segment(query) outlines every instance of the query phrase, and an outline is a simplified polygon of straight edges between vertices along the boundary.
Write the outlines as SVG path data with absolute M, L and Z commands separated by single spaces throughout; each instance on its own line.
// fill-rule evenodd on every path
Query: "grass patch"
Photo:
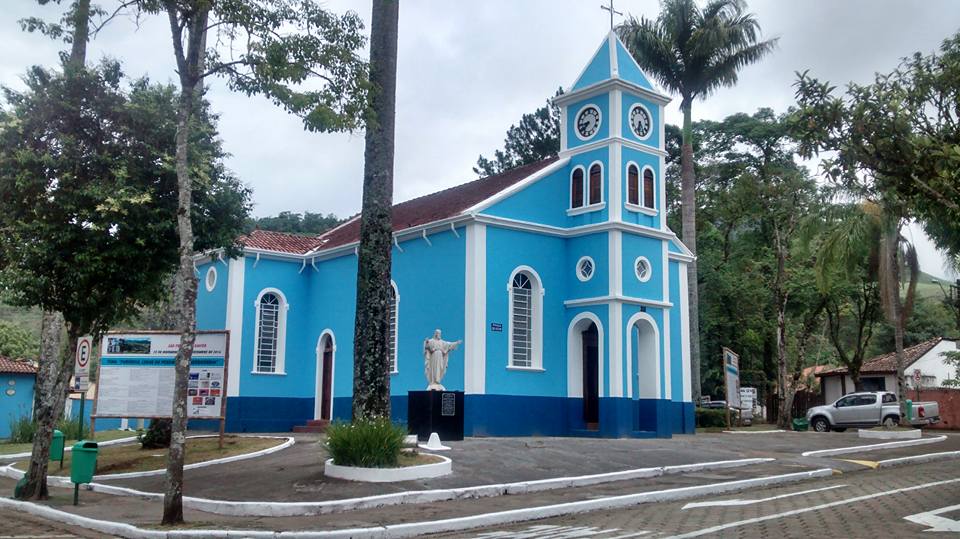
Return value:
M 166 467 L 167 449 L 142 449 L 139 443 L 102 447 L 97 460 L 97 474 L 123 473 L 157 470 Z M 185 464 L 192 464 L 266 449 L 283 443 L 284 439 L 225 436 L 223 449 L 218 449 L 218 437 L 188 439 L 186 445 Z M 64 470 L 70 469 L 71 453 L 65 453 Z M 18 462 L 15 466 L 21 470 L 26 470 L 27 462 Z M 50 469 L 57 474 L 58 465 L 54 464 Z
M 101 442 L 109 441 L 122 438 L 130 437 L 134 437 L 135 433 L 130 431 L 114 430 L 98 431 L 96 434 L 96 441 Z M 28 452 L 32 450 L 32 443 L 0 443 L 0 455 Z M 72 439 L 65 442 L 65 447 L 70 447 L 78 441 Z

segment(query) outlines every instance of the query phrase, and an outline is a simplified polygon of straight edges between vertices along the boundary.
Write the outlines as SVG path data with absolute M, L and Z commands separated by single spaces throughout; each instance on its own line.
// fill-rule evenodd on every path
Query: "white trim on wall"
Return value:
M 627 353 L 628 361 L 633 364 L 635 355 L 640 354 L 640 350 L 633 351 L 633 340 L 634 328 L 641 320 L 649 324 L 649 327 L 653 330 L 655 359 L 645 365 L 640 362 L 638 356 L 637 365 L 637 372 L 633 373 L 631 367 L 631 374 L 637 378 L 636 391 L 637 398 L 660 398 L 660 356 L 661 342 L 659 329 L 655 320 L 652 316 L 644 312 L 639 312 L 630 317 L 626 326 L 628 332 L 627 347 Z M 643 367 L 649 368 L 652 363 L 654 379 L 652 383 L 640 384 Z
M 609 357 L 609 385 L 610 389 L 609 394 L 612 397 L 623 397 L 623 366 L 622 343 L 622 310 L 623 304 L 618 302 L 612 302 L 609 307 L 609 319 L 610 334 Z
M 689 320 L 688 293 L 688 280 L 686 264 L 681 263 L 679 267 L 679 284 L 681 327 L 681 351 L 682 373 L 682 398 L 683 402 L 692 402 L 691 373 L 690 329 Z
M 629 139 L 622 137 L 612 136 L 614 137 L 605 138 L 561 151 L 558 155 L 561 157 L 568 157 L 579 154 L 588 152 L 605 146 L 610 143 L 615 142 L 619 143 L 624 147 L 630 148 L 643 153 L 658 156 L 666 156 L 666 152 L 658 148 Z
M 395 281 L 391 279 L 391 283 L 390 283 L 394 293 L 395 324 L 394 339 L 394 350 L 393 367 L 389 372 L 396 375 L 399 371 L 399 350 L 400 306 L 400 296 L 398 287 Z
M 230 331 L 229 342 L 230 351 L 233 361 L 229 362 L 227 377 L 227 397 L 235 397 L 240 395 L 240 373 L 242 357 L 243 315 L 243 302 L 245 271 L 245 256 L 229 259 L 228 272 L 225 328 Z
M 663 309 L 663 324 L 664 346 L 662 355 L 662 359 L 664 366 L 664 377 L 665 387 L 664 398 L 668 399 L 672 399 L 671 378 L 671 354 L 670 309 Z M 663 300 L 666 302 L 670 301 L 670 272 L 668 253 L 669 249 L 667 241 L 661 242 L 662 254 L 662 264 Z
M 268 287 L 261 290 L 258 294 L 254 302 L 255 316 L 253 357 L 252 374 L 281 375 L 285 375 L 285 345 L 286 337 L 287 315 L 290 305 L 282 291 L 276 288 Z M 278 311 L 277 341 L 275 362 L 273 371 L 258 371 L 257 358 L 257 352 L 259 348 L 260 301 L 266 293 L 272 293 L 278 296 L 281 302 Z
M 337 348 L 335 336 L 332 330 L 328 328 L 322 331 L 317 341 L 316 352 L 316 368 L 315 407 L 314 419 L 333 419 L 333 403 L 335 376 L 336 360 L 336 352 Z M 331 374 L 330 409 L 330 418 L 321 418 L 322 406 L 322 391 L 324 379 L 323 378 L 322 362 L 323 344 L 324 337 L 330 337 L 332 351 Z
M 217 270 L 214 264 L 211 264 L 206 273 L 204 279 L 205 288 L 207 292 L 213 292 L 216 286 L 218 278 Z
M 641 282 L 648 282 L 652 276 L 654 268 L 648 258 L 644 256 L 639 256 L 633 261 L 633 266 L 635 277 Z M 645 276 L 641 275 L 639 271 L 638 272 L 638 267 L 641 261 L 646 263 L 648 270 Z M 664 301 L 668 301 L 668 297 Z
M 487 248 L 486 233 L 486 225 L 479 223 L 470 223 L 466 228 L 465 289 L 465 377 L 464 386 L 466 394 L 485 394 L 486 342 L 486 252 Z
M 532 267 L 525 265 L 520 265 L 512 271 L 506 285 L 508 296 L 508 329 L 507 368 L 513 370 L 524 370 L 543 371 L 542 345 L 543 329 L 543 298 L 545 294 L 545 290 L 542 279 Z M 531 295 L 532 304 L 531 337 L 531 366 L 515 366 L 513 358 L 513 279 L 521 272 L 527 273 L 532 278 Z
M 623 194 L 623 175 L 621 167 L 622 159 L 622 146 L 616 142 L 612 142 L 609 148 L 609 158 L 610 164 L 608 176 L 608 182 L 610 195 L 611 207 L 608 220 L 612 222 L 622 222 L 623 218 L 622 212 L 624 195 Z
M 573 318 L 568 326 L 567 334 L 568 338 L 567 349 L 568 398 L 583 398 L 582 348 L 581 339 L 577 325 L 584 320 L 592 321 L 597 327 L 598 331 L 598 397 L 604 397 L 604 372 L 603 368 L 604 354 L 604 327 L 597 315 L 589 311 L 585 311 L 578 314 Z

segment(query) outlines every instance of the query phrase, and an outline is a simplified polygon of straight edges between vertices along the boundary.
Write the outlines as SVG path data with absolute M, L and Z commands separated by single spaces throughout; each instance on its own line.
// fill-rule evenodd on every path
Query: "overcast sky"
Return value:
M 559 86 L 569 87 L 609 29 L 609 15 L 600 9 L 601 0 L 403 0 L 400 11 L 395 188 L 395 200 L 402 201 L 476 178 L 471 169 L 480 153 L 488 155 L 502 144 L 505 130 L 523 114 L 540 106 Z M 720 119 L 732 113 L 770 107 L 781 113 L 794 102 L 792 84 L 799 69 L 841 85 L 849 81 L 868 82 L 875 72 L 895 68 L 899 58 L 915 51 L 932 52 L 944 38 L 960 30 L 960 2 L 949 0 L 904 1 L 884 0 L 807 0 L 800 2 L 751 0 L 748 8 L 756 14 L 766 37 L 780 37 L 778 50 L 760 63 L 742 70 L 738 86 L 722 90 L 694 107 L 694 118 Z M 297 118 L 286 115 L 264 99 L 230 93 L 220 81 L 214 81 L 208 97 L 221 116 L 220 129 L 232 170 L 254 189 L 255 215 L 264 216 L 287 210 L 351 215 L 360 209 L 363 161 L 363 133 L 326 135 L 305 132 Z M 143 19 L 138 30 L 130 20 L 115 20 L 90 44 L 89 62 L 108 55 L 121 60 L 127 74 L 172 82 L 174 66 L 166 18 Z M 34 14 L 59 19 L 58 5 L 38 6 L 36 0 L 1 0 L 0 33 L 5 52 L 0 57 L 0 85 L 21 86 L 19 76 L 31 64 L 54 65 L 64 44 L 21 32 L 16 20 Z M 924 271 L 943 276 L 943 260 L 916 226 L 909 232 L 920 247 Z M 617 9 L 633 15 L 657 16 L 658 0 L 618 0 Z M 334 12 L 357 11 L 369 26 L 370 2 L 335 0 L 323 4 Z M 665 120 L 680 123 L 678 107 L 670 105 Z M 106 8 L 115 5 L 114 0 L 93 0 Z

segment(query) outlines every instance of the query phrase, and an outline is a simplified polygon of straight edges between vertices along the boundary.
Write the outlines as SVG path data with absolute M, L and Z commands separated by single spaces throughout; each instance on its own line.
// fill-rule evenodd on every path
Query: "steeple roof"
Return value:
M 576 92 L 607 80 L 618 79 L 635 85 L 654 93 L 660 93 L 653 85 L 619 38 L 612 29 L 604 38 L 594 55 L 569 90 L 568 93 Z

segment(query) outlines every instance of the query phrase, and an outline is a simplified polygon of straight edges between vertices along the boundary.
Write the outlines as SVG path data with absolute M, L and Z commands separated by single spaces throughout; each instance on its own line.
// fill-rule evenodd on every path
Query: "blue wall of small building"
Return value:
M 197 325 L 199 330 L 225 329 L 225 323 L 228 282 L 229 276 L 228 265 L 219 261 L 215 260 L 198 266 Z M 206 285 L 206 276 L 212 266 L 217 275 L 213 291 L 208 291 Z
M 31 417 L 32 413 L 35 375 L 31 374 L 9 373 L 0 373 L 0 439 L 9 437 L 11 432 L 11 423 L 24 416 Z M 7 391 L 12 391 L 13 395 L 8 394 Z

